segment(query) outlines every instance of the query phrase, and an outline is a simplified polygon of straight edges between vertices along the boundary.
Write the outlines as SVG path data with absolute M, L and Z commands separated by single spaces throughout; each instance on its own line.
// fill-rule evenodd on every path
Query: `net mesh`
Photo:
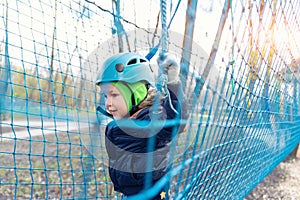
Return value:
M 164 183 L 171 181 L 170 194 L 174 199 L 242 199 L 292 151 L 300 141 L 299 122 L 299 108 L 300 22 L 298 16 L 300 8 L 300 0 L 288 1 L 249 0 L 231 1 L 161 1 L 119 0 L 108 1 L 70 0 L 43 0 L 39 1 L 23 0 L 9 1 L 2 0 L 1 4 L 0 39 L 0 160 L 0 198 L 28 199 L 121 199 L 122 195 L 114 191 L 108 172 L 108 158 L 105 148 L 104 128 L 109 119 L 96 114 L 96 107 L 100 99 L 95 83 L 96 74 L 104 60 L 115 53 L 126 51 L 137 51 L 145 55 L 162 42 L 164 46 L 162 50 L 171 52 L 180 59 L 182 81 L 188 102 L 189 119 L 180 123 L 186 124 L 186 130 L 178 136 L 171 149 L 172 170 L 155 185 L 132 199 L 149 197 L 159 191 Z M 155 55 L 151 63 L 156 64 Z

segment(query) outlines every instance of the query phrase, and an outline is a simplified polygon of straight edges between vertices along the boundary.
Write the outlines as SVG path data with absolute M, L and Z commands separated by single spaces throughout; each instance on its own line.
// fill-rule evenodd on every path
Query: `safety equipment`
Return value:
M 134 52 L 127 52 L 125 53 L 120 53 L 109 58 L 103 63 L 102 67 L 99 71 L 97 75 L 96 84 L 98 86 L 102 83 L 111 83 L 119 89 L 123 96 L 126 102 L 128 110 L 131 115 L 137 111 L 139 103 L 146 98 L 149 85 L 155 86 L 155 81 L 154 74 L 149 62 L 146 58 L 139 54 Z M 106 110 L 105 107 L 104 97 L 102 97 L 96 110 L 107 116 L 112 117 Z
M 96 85 L 99 85 L 101 83 L 110 82 L 123 81 L 129 83 L 133 83 L 141 81 L 144 81 L 154 86 L 155 84 L 154 74 L 149 62 L 146 58 L 139 54 L 135 52 L 127 52 L 125 53 L 120 53 L 109 58 L 105 61 L 102 67 L 98 73 L 96 81 Z

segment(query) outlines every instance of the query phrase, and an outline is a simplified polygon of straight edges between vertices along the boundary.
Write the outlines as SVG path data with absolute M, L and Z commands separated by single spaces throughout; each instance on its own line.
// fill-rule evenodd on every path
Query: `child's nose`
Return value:
M 112 98 L 111 97 L 107 97 L 106 100 L 106 106 L 108 107 L 112 105 Z

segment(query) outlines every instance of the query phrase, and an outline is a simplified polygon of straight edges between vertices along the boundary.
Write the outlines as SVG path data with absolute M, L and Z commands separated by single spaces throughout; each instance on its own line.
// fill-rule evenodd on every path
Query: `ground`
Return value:
M 258 200 L 256 199 L 263 200 L 296 200 L 300 199 L 300 159 L 293 157 L 289 157 L 285 161 L 281 162 L 256 188 L 243 200 Z
M 47 194 L 49 199 L 60 198 L 67 198 L 79 195 L 83 185 L 81 185 L 83 176 L 82 171 L 82 160 L 87 159 L 80 135 L 72 132 L 63 132 L 57 135 L 49 134 L 45 134 L 44 137 L 39 136 L 35 136 L 30 140 L 15 140 L 12 138 L 5 140 L 0 140 L 0 159 L 1 163 L 0 174 L 0 200 L 12 199 L 15 194 L 17 199 L 27 199 L 32 196 L 38 199 L 45 199 Z M 286 200 L 300 200 L 300 160 L 292 155 L 279 164 L 244 200 L 267 200 L 271 199 Z M 97 162 L 95 173 L 98 183 L 101 187 L 92 181 L 88 182 L 90 186 L 88 192 L 91 196 L 96 194 L 106 197 L 107 192 L 113 199 L 112 185 L 107 182 L 107 172 L 101 163 Z M 18 180 L 19 184 L 17 193 L 15 193 L 15 188 L 16 174 L 18 175 Z M 48 195 L 45 189 L 45 179 L 48 178 Z M 62 179 L 64 185 L 62 191 L 60 188 Z M 75 182 L 77 187 L 72 187 Z M 61 174 L 56 173 L 59 169 Z M 31 169 L 27 168 L 31 164 Z M 19 153 L 12 154 L 14 151 Z M 14 171 L 15 167 L 19 170 Z M 64 155 L 68 155 L 66 159 Z M 30 184 L 34 181 L 34 185 Z M 33 136 L 33 131 L 30 132 Z

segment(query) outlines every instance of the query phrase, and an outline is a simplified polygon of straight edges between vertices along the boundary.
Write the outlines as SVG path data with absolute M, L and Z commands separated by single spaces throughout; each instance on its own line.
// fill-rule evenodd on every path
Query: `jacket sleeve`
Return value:
M 162 105 L 166 113 L 167 124 L 166 125 L 156 136 L 157 140 L 167 140 L 169 141 L 175 136 L 179 133 L 183 131 L 188 117 L 187 108 L 187 101 L 185 96 L 183 92 L 182 86 L 180 82 L 179 82 L 175 84 L 168 84 L 169 96 L 171 97 L 163 99 Z
M 179 119 L 184 120 L 188 119 L 187 104 L 187 100 L 185 94 L 184 94 L 181 82 L 179 81 L 178 83 L 174 84 L 168 84 L 168 89 L 170 93 L 172 103 L 178 105 L 176 109 L 176 106 L 175 108 L 179 114 Z M 185 123 L 182 123 L 182 125 L 185 125 Z

